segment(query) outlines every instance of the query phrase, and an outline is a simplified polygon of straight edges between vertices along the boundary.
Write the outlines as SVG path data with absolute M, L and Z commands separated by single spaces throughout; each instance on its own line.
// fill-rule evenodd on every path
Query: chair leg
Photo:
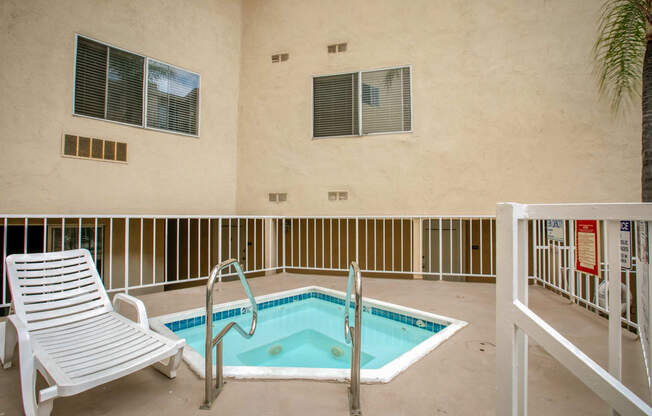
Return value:
M 26 416 L 40 416 L 36 395 L 36 370 L 34 360 L 30 348 L 23 348 L 23 345 L 19 345 L 20 350 L 19 354 L 20 362 L 21 394 L 22 395 L 23 407 Z
M 21 393 L 24 411 L 26 416 L 49 416 L 52 410 L 54 398 L 51 394 L 49 398 L 39 403 L 38 401 L 36 388 L 37 374 L 37 369 L 31 346 L 29 343 L 29 338 L 24 340 L 19 339 L 18 345 L 19 351 L 21 389 Z
M 0 361 L 2 364 L 3 368 L 7 369 L 11 367 L 17 341 L 17 334 L 15 328 L 9 321 L 0 323 Z
M 37 415 L 40 416 L 50 416 L 51 412 L 52 412 L 54 399 L 50 399 L 45 401 L 38 404 L 38 411 Z
M 161 362 L 154 363 L 153 367 L 171 379 L 176 377 L 176 371 L 181 362 L 183 348 L 180 348 L 177 353 L 169 358 L 167 363 Z

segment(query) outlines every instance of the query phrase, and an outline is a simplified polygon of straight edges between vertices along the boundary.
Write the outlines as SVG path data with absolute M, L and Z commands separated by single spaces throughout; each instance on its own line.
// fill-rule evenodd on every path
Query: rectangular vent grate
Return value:
M 347 43 L 340 43 L 338 44 L 332 44 L 327 46 L 327 50 L 329 54 L 332 54 L 346 52 L 347 48 Z
M 127 163 L 127 145 L 126 143 L 74 135 L 65 134 L 63 138 L 62 150 L 64 156 L 69 157 L 120 162 Z
M 269 193 L 268 196 L 269 202 L 273 202 L 277 203 L 286 202 L 287 200 L 287 193 Z
M 329 191 L 328 194 L 328 199 L 329 201 L 348 200 L 348 191 Z
M 276 63 L 285 62 L 289 60 L 289 53 L 283 53 L 279 54 L 276 54 L 272 55 L 272 63 Z

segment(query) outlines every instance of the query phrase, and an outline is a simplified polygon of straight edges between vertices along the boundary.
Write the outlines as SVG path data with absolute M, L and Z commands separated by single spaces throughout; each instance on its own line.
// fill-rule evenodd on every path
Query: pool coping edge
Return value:
M 361 369 L 360 378 L 362 383 L 387 383 L 433 350 L 467 325 L 467 322 L 441 315 L 423 311 L 379 300 L 365 297 L 363 301 L 363 306 L 375 306 L 392 312 L 405 314 L 446 325 L 446 327 L 378 369 Z M 332 381 L 347 381 L 350 377 L 350 369 L 294 367 L 263 367 L 241 366 L 224 366 L 224 376 L 237 379 L 298 379 Z M 164 324 L 174 320 L 185 319 L 205 314 L 205 307 L 201 307 L 158 316 L 149 319 L 150 328 L 159 333 L 173 340 L 181 339 Z M 257 303 L 283 298 L 313 291 L 319 292 L 344 299 L 347 295 L 343 292 L 314 285 L 302 287 L 255 297 Z M 204 376 L 204 359 L 202 355 L 190 346 L 186 345 L 183 352 L 183 358 L 193 372 L 203 380 Z M 250 306 L 248 298 L 215 305 L 213 309 L 213 313 L 238 307 Z

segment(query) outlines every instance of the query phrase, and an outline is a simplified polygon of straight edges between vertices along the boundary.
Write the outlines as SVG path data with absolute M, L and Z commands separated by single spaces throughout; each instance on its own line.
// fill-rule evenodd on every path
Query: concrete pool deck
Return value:
M 361 386 L 361 406 L 364 415 L 495 415 L 495 284 L 363 278 L 363 295 L 381 300 L 466 321 L 470 324 L 388 383 Z M 53 415 L 251 415 L 348 415 L 347 383 L 296 380 L 288 381 L 250 381 L 230 380 L 210 411 L 198 410 L 203 397 L 203 382 L 182 362 L 176 379 L 172 380 L 150 368 L 80 394 L 55 400 Z M 530 414 L 587 415 L 605 415 L 607 405 L 532 340 L 529 349 L 529 410 Z M 607 321 L 544 288 L 530 286 L 529 302 L 532 309 L 602 366 L 607 364 Z M 343 290 L 346 283 L 343 277 L 283 273 L 248 280 L 255 296 L 311 285 Z M 204 301 L 204 286 L 138 296 L 145 304 L 150 317 L 200 307 Z M 634 334 L 623 330 L 623 379 L 625 384 L 642 398 L 649 398 L 640 345 Z M 16 357 L 12 368 L 0 371 L 0 416 L 22 415 L 19 372 Z M 215 294 L 215 303 L 244 299 L 245 295 L 239 281 L 223 282 L 221 292 Z

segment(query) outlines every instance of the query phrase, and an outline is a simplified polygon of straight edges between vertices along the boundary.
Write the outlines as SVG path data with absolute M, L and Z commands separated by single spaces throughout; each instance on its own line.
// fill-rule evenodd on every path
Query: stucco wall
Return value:
M 487 1 L 375 0 L 244 0 L 238 151 L 237 206 L 241 213 L 299 213 L 303 214 L 494 213 L 496 201 L 543 202 L 640 201 L 640 108 L 634 107 L 627 116 L 616 118 L 610 113 L 607 102 L 599 100 L 592 72 L 591 54 L 601 2 L 581 0 L 491 0 Z M 409 64 L 413 67 L 413 133 L 311 140 L 311 76 Z M 349 201 L 328 202 L 328 190 L 349 190 Z M 288 192 L 288 202 L 277 204 L 267 201 L 267 192 Z M 347 53 L 327 54 L 327 44 L 348 42 Z M 270 54 L 289 51 L 290 60 L 272 65 Z
M 47 1 L 29 1 L 7 0 L 0 3 L 0 86 L 0 212 L 11 213 L 231 213 L 235 208 L 237 113 L 240 62 L 241 4 L 240 0 L 190 1 L 150 0 L 146 1 L 87 1 L 83 0 Z M 75 32 L 80 34 L 199 73 L 201 77 L 200 139 L 72 116 Z M 128 165 L 61 157 L 61 138 L 63 133 L 117 140 L 127 142 L 129 147 Z
M 0 3 L 0 86 L 0 213 L 219 213 L 304 214 L 493 213 L 496 202 L 640 201 L 640 111 L 636 106 L 625 117 L 615 118 L 604 101 L 599 101 L 592 73 L 591 52 L 600 3 L 581 0 L 509 0 L 434 2 L 427 0 L 332 0 L 225 0 L 178 2 L 163 0 L 102 2 L 74 0 L 52 2 L 8 0 Z M 72 107 L 75 32 L 200 73 L 201 77 L 201 135 L 198 139 L 72 116 Z M 379 68 L 400 65 L 413 65 L 413 133 L 312 140 L 311 77 L 317 75 Z M 67 133 L 124 141 L 130 145 L 128 165 L 61 157 L 61 135 Z M 349 201 L 328 202 L 328 190 L 348 190 Z M 267 192 L 288 192 L 287 203 L 268 203 Z M 347 53 L 326 54 L 327 44 L 348 42 Z M 289 51 L 290 61 L 272 65 L 270 54 Z

